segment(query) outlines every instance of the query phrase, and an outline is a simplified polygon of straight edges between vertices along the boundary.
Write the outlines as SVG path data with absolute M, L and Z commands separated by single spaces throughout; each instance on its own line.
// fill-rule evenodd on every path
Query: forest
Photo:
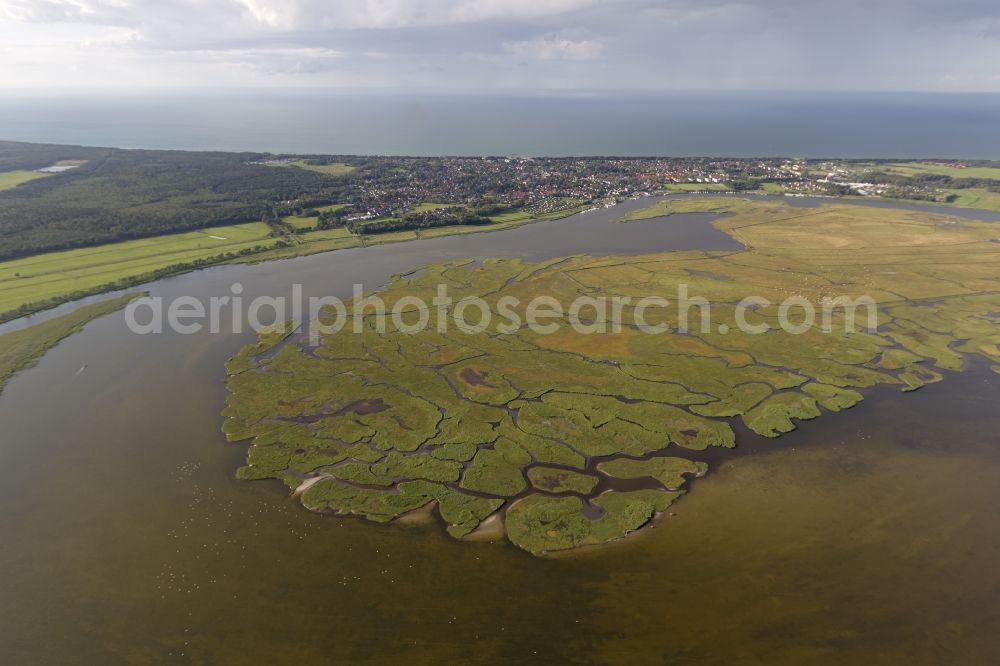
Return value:
M 38 169 L 69 161 L 80 165 L 0 192 L 0 259 L 9 259 L 33 254 L 215 226 L 230 225 L 267 219 L 284 202 L 308 200 L 316 204 L 337 203 L 352 176 L 338 177 L 306 169 L 266 164 L 271 157 L 264 154 L 110 149 L 0 142 L 0 172 Z

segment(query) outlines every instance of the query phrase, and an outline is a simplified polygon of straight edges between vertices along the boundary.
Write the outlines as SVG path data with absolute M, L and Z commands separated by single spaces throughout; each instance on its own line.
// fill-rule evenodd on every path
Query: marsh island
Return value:
M 746 246 L 742 251 L 661 252 L 629 257 L 570 256 L 531 264 L 511 259 L 440 263 L 397 277 L 378 294 L 386 305 L 432 300 L 440 284 L 457 300 L 479 297 L 496 310 L 503 298 L 526 302 L 541 292 L 566 305 L 582 296 L 616 297 L 623 303 L 620 330 L 583 333 L 557 320 L 555 330 L 543 334 L 527 326 L 476 332 L 409 325 L 423 315 L 418 306 L 400 308 L 405 316 L 386 326 L 359 309 L 360 330 L 310 337 L 291 326 L 263 335 L 230 361 L 224 431 L 232 442 L 250 442 L 241 479 L 281 479 L 311 511 L 359 515 L 382 523 L 433 504 L 452 537 L 464 538 L 492 516 L 501 515 L 508 540 L 535 555 L 608 542 L 641 528 L 683 496 L 693 479 L 711 472 L 702 455 L 710 447 L 734 448 L 739 428 L 773 439 L 807 421 L 854 406 L 878 385 L 910 392 L 960 369 L 969 355 L 985 358 L 1000 373 L 1000 245 L 995 224 L 955 219 L 947 214 L 829 204 L 807 209 L 774 202 L 731 198 L 661 200 L 619 222 L 699 212 L 719 213 L 714 225 Z M 869 329 L 845 326 L 846 313 L 833 308 L 827 321 L 802 322 L 794 333 L 777 326 L 778 304 L 792 297 L 820 303 L 863 294 L 877 302 L 878 325 Z M 644 298 L 674 294 L 679 285 L 710 302 L 711 326 L 684 331 L 678 309 L 639 313 L 633 304 Z M 751 293 L 764 299 L 746 315 L 738 306 Z M 604 315 L 593 309 L 584 324 L 598 324 Z M 740 315 L 767 332 L 749 333 Z

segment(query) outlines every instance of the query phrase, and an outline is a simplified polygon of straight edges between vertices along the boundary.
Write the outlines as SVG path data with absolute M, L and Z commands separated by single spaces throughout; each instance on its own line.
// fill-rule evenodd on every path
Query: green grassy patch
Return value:
M 699 192 L 718 192 L 727 191 L 731 189 L 726 183 L 702 183 L 692 182 L 690 183 L 670 183 L 664 186 L 664 190 L 670 192 L 682 192 L 686 193 Z
M 15 170 L 17 171 L 0 172 L 0 191 L 12 189 L 24 183 L 48 176 L 49 174 L 35 171 L 21 170 Z
M 908 176 L 927 174 L 943 175 L 957 179 L 964 178 L 987 179 L 1000 181 L 1000 167 L 958 166 L 953 164 L 933 163 L 906 162 L 892 164 L 887 167 L 890 172 Z
M 448 203 L 424 202 L 414 206 L 411 210 L 411 212 L 423 212 L 432 211 L 461 206 L 463 204 L 457 203 Z
M 54 302 L 74 296 L 108 290 L 173 266 L 218 260 L 227 255 L 275 244 L 269 227 L 262 222 L 221 227 L 59 252 L 47 253 L 30 257 L 0 262 L 0 313 L 10 312 L 28 304 Z
M 815 399 L 797 392 L 790 392 L 775 395 L 769 398 L 760 405 L 752 409 L 743 416 L 744 423 L 756 433 L 766 437 L 776 437 L 780 434 L 790 432 L 796 428 L 793 419 L 802 420 L 808 420 L 820 416 Z
M 319 222 L 319 216 L 309 216 L 289 215 L 281 218 L 281 222 L 287 225 L 297 232 L 304 232 L 313 230 Z
M 530 213 L 522 209 L 518 209 L 491 216 L 489 217 L 493 222 L 498 223 L 523 222 L 533 219 Z
M 288 166 L 295 167 L 329 176 L 340 177 L 348 175 L 357 170 L 354 166 L 342 163 L 319 164 L 306 160 L 295 160 L 287 163 Z
M 678 490 L 685 482 L 687 476 L 701 477 L 706 473 L 708 468 L 707 464 L 674 457 L 654 457 L 646 460 L 637 460 L 624 458 L 600 463 L 598 467 L 599 471 L 613 477 L 625 479 L 634 479 L 646 477 L 652 478 L 658 481 L 668 490 Z
M 623 537 L 646 524 L 656 513 L 664 511 L 680 493 L 652 490 L 642 490 L 630 492 L 609 492 L 593 500 L 593 504 L 604 510 L 600 518 L 592 519 L 583 513 L 583 501 L 576 497 L 561 498 L 532 495 L 514 504 L 507 512 L 506 526 L 508 537 L 514 544 L 534 554 L 538 554 L 609 542 Z
M 592 492 L 598 481 L 597 477 L 569 470 L 546 467 L 533 467 L 528 470 L 527 476 L 533 487 L 543 492 L 552 494 L 569 493 L 575 493 L 586 495 Z
M 1000 211 L 1000 193 L 980 188 L 969 188 L 965 189 L 943 189 L 939 191 L 955 196 L 954 200 L 949 203 L 953 206 L 972 208 L 995 211 Z

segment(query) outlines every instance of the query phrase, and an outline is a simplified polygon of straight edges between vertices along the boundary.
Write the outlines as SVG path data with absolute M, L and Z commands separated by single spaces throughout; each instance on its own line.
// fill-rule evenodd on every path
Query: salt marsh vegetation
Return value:
M 690 480 L 710 472 L 699 452 L 736 446 L 735 419 L 760 436 L 774 437 L 858 404 L 873 389 L 915 390 L 961 369 L 973 354 L 1000 368 L 1000 251 L 995 224 L 952 220 L 947 215 L 834 205 L 802 210 L 778 203 L 727 198 L 661 202 L 635 216 L 659 217 L 674 209 L 726 212 L 714 224 L 747 246 L 740 252 L 665 252 L 636 257 L 571 257 L 531 264 L 509 259 L 441 263 L 398 277 L 378 294 L 389 307 L 405 298 L 432 299 L 437 286 L 445 283 L 455 298 L 479 297 L 495 308 L 501 298 L 545 294 L 564 304 L 585 294 L 637 299 L 674 292 L 679 283 L 711 302 L 711 327 L 681 332 L 679 313 L 667 307 L 645 315 L 668 329 L 655 335 L 641 332 L 634 307 L 624 308 L 621 332 L 584 334 L 565 326 L 548 335 L 523 326 L 515 331 L 411 330 L 405 325 L 421 316 L 418 307 L 405 310 L 401 321 L 383 331 L 366 315 L 362 331 L 324 335 L 314 345 L 303 335 L 282 331 L 242 351 L 230 362 L 224 430 L 230 440 L 251 442 L 241 479 L 281 478 L 291 488 L 305 487 L 300 501 L 315 511 L 361 515 L 382 523 L 432 504 L 453 537 L 465 536 L 491 515 L 501 512 L 509 541 L 534 554 L 608 542 L 641 528 L 680 497 Z M 869 295 L 878 303 L 878 328 L 843 327 L 846 312 L 834 309 L 831 322 L 814 321 L 795 334 L 776 326 L 754 335 L 737 326 L 737 304 L 752 293 L 768 301 L 747 314 L 753 325 L 774 322 L 780 301 L 795 296 L 818 304 L 845 295 Z M 638 490 L 614 485 L 627 479 L 642 486 Z

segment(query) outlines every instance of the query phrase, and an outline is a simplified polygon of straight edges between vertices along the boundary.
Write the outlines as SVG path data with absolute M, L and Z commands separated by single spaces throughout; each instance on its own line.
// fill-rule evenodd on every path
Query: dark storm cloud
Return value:
M 0 0 L 0 40 L 12 44 L 7 53 L 24 67 L 6 67 L 3 80 L 16 85 L 19 71 L 45 72 L 49 58 L 52 77 L 60 77 L 58 64 L 73 61 L 79 80 L 113 69 L 127 79 L 170 85 L 188 77 L 209 85 L 225 82 L 331 86 L 406 86 L 445 90 L 497 87 L 531 88 L 774 89 L 998 90 L 1000 78 L 993 63 L 1000 62 L 1000 11 L 995 2 L 907 0 L 859 1 L 721 0 L 309 0 Z

